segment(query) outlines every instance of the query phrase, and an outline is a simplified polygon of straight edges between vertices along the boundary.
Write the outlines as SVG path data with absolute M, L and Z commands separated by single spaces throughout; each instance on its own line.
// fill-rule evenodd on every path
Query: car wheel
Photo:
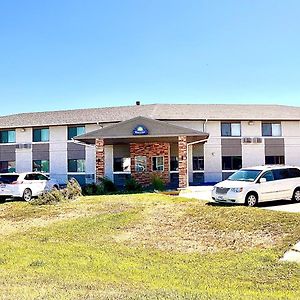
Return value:
M 0 196 L 0 203 L 4 203 L 6 201 L 6 197 L 2 196 Z
M 300 189 L 298 188 L 294 191 L 292 199 L 294 202 L 300 202 Z
M 23 193 L 23 197 L 22 197 L 24 201 L 28 202 L 31 201 L 32 197 L 32 191 L 28 188 L 26 188 Z
M 258 199 L 257 195 L 253 193 L 249 193 L 246 197 L 245 202 L 246 205 L 252 207 L 256 206 L 258 203 Z

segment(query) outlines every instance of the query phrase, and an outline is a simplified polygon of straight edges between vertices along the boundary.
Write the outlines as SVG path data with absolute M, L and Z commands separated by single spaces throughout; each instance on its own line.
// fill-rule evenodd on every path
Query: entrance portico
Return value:
M 143 117 L 137 117 L 132 119 L 125 121 L 97 130 L 75 137 L 76 140 L 89 144 L 95 144 L 96 148 L 96 180 L 107 175 L 105 165 L 107 163 L 108 155 L 105 150 L 107 145 L 113 145 L 111 147 L 128 146 L 129 152 L 130 164 L 128 168 L 130 175 L 140 183 L 145 186 L 150 184 L 152 176 L 159 176 L 167 185 L 170 181 L 170 171 L 171 145 L 177 145 L 178 154 L 177 158 L 178 180 L 178 187 L 185 188 L 188 184 L 188 144 L 197 142 L 204 143 L 208 137 L 208 134 L 197 130 L 175 125 L 165 122 Z

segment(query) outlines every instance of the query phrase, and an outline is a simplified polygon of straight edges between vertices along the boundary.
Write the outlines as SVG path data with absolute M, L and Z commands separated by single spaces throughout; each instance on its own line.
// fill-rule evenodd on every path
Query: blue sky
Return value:
M 145 103 L 264 103 L 300 105 L 300 1 L 283 0 L 180 0 L 70 0 L 25 0 L 0 0 L 0 91 L 1 115 L 20 112 L 135 104 L 136 99 Z

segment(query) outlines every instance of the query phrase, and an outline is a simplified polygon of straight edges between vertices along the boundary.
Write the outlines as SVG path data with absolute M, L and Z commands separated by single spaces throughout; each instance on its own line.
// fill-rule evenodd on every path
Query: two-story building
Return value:
M 272 105 L 167 104 L 137 105 L 129 106 L 17 114 L 0 117 L 0 172 L 15 172 L 42 171 L 64 183 L 70 177 L 76 177 L 81 184 L 94 182 L 98 176 L 105 176 L 111 179 L 118 185 L 123 185 L 126 179 L 132 176 L 143 184 L 149 184 L 154 173 L 172 186 L 185 187 L 188 183 L 195 185 L 210 182 L 217 182 L 227 177 L 234 171 L 242 167 L 267 164 L 279 164 L 300 165 L 300 107 Z

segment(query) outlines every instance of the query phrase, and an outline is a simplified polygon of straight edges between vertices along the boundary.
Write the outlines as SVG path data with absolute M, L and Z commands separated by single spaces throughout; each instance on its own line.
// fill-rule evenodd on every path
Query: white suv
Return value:
M 226 180 L 215 185 L 212 192 L 212 199 L 216 202 L 236 203 L 243 204 L 250 206 L 256 206 L 258 202 L 289 199 L 300 203 L 300 170 L 298 167 L 274 165 L 261 166 L 241 169 L 233 174 Z
M 57 181 L 50 178 L 44 174 L 37 172 L 33 172 L 29 173 L 10 173 L 0 174 L 0 196 L 3 200 L 10 197 L 20 197 L 26 201 L 30 201 L 34 197 L 40 195 L 44 191 L 51 190 L 55 188 L 59 189 L 59 185 Z

